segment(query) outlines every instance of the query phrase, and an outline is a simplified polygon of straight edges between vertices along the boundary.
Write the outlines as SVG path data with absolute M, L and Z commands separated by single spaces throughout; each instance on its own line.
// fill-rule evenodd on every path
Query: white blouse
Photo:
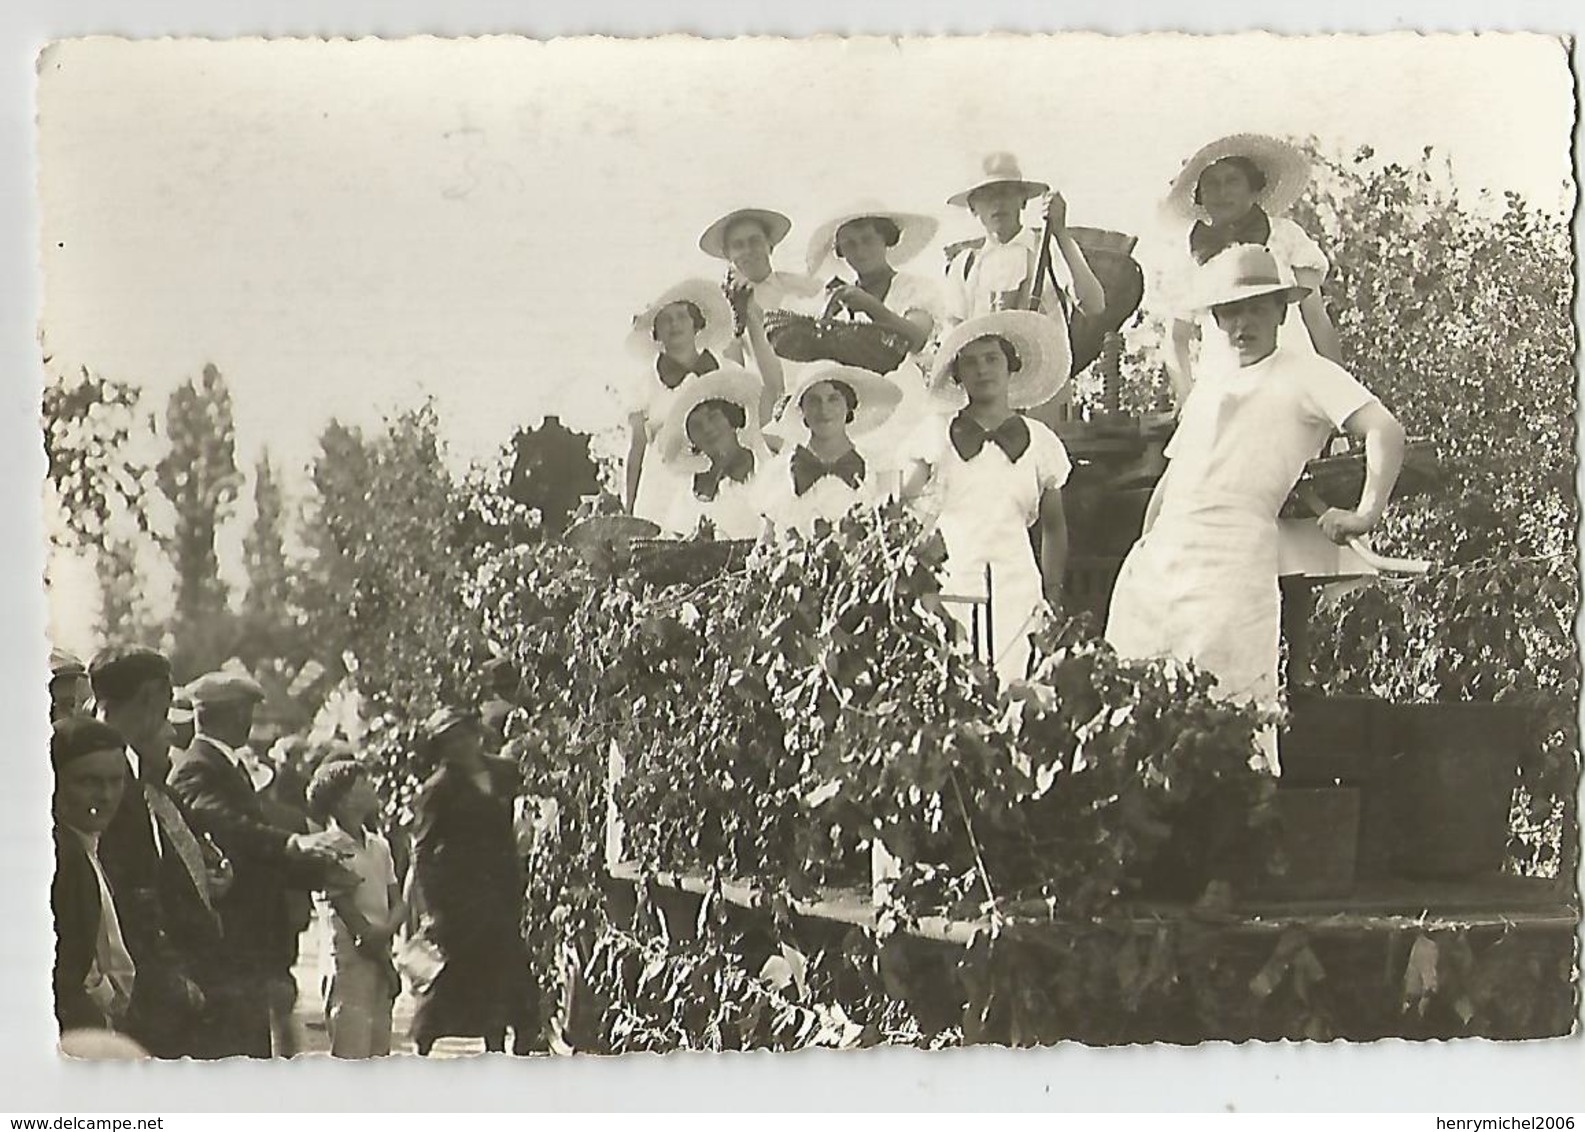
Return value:
M 952 416 L 944 415 L 927 420 L 918 430 L 910 447 L 912 458 L 928 465 L 932 471 L 923 509 L 935 516 L 937 526 L 947 544 L 951 569 L 978 568 L 987 563 L 1035 565 L 1028 530 L 1039 518 L 1041 500 L 1047 491 L 1063 487 L 1073 468 L 1065 446 L 1051 429 L 1036 419 L 1024 417 L 1030 433 L 1030 446 L 1015 462 L 998 445 L 989 441 L 968 461 L 959 455 L 948 434 Z
M 756 434 L 753 438 L 744 437 L 744 443 L 754 458 L 754 470 L 744 483 L 723 477 L 714 500 L 703 500 L 696 495 L 692 487 L 693 471 L 679 475 L 681 486 L 664 527 L 678 533 L 690 536 L 698 527 L 701 519 L 708 519 L 713 526 L 716 538 L 727 540 L 756 539 L 763 533 L 765 526 L 764 497 L 767 471 L 773 459 Z
M 1312 352 L 1291 351 L 1281 346 L 1270 356 L 1251 366 L 1207 369 L 1199 377 L 1186 400 L 1176 430 L 1165 451 L 1171 463 L 1162 504 L 1162 515 L 1225 507 L 1273 521 L 1309 460 L 1318 455 L 1332 431 L 1376 398 L 1346 370 Z
M 795 493 L 791 468 L 797 445 L 789 445 L 787 449 L 770 462 L 764 477 L 763 511 L 779 531 L 794 530 L 806 536 L 812 535 L 816 520 L 834 523 L 855 507 L 872 506 L 881 502 L 886 496 L 886 486 L 876 465 L 859 451 L 865 462 L 865 475 L 857 488 L 835 475 L 821 476 L 801 497 Z
M 995 300 L 998 295 L 1019 290 L 1038 265 L 1040 250 L 1040 232 L 1025 225 L 1008 243 L 1000 244 L 988 238 L 981 247 L 964 249 L 953 259 L 947 271 L 946 321 L 955 324 L 996 310 Z M 1077 305 L 1073 271 L 1059 245 L 1053 239 L 1051 263 L 1053 275 L 1069 312 Z M 1063 312 L 1063 304 L 1048 285 L 1042 295 L 1041 310 L 1049 315 Z

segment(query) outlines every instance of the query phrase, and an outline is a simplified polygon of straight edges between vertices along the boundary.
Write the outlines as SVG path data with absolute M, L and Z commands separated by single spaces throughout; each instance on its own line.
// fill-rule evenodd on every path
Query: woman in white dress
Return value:
M 888 421 L 902 399 L 902 392 L 893 382 L 871 371 L 832 363 L 818 363 L 801 372 L 790 391 L 779 422 L 781 434 L 789 439 L 788 448 L 771 463 L 765 478 L 764 510 L 776 529 L 812 535 L 817 521 L 834 523 L 855 507 L 877 504 L 887 495 L 887 485 L 868 452 L 855 446 L 854 437 L 871 435 Z
M 655 442 L 662 460 L 684 484 L 661 526 L 676 533 L 691 534 L 707 519 L 717 538 L 734 540 L 758 538 L 766 528 L 763 502 L 764 480 L 771 456 L 762 439 L 756 417 L 762 393 L 760 379 L 738 367 L 723 368 L 688 382 L 673 400 Z
M 1184 225 L 1183 257 L 1161 278 L 1162 291 L 1179 309 L 1171 329 L 1170 367 L 1176 400 L 1181 406 L 1199 370 L 1234 365 L 1226 340 L 1204 312 L 1192 309 L 1195 270 L 1224 248 L 1238 244 L 1254 244 L 1270 250 L 1287 282 L 1308 289 L 1295 317 L 1284 321 L 1278 340 L 1285 349 L 1316 353 L 1341 365 L 1342 359 L 1338 336 L 1321 295 L 1321 286 L 1330 266 L 1317 242 L 1286 214 L 1309 180 L 1309 159 L 1293 145 L 1262 134 L 1234 134 L 1208 144 L 1191 157 L 1173 183 L 1164 205 L 1174 224 Z
M 1068 381 L 1070 361 L 1067 338 L 1059 323 L 1037 312 L 1006 311 L 969 319 L 943 338 L 932 369 L 931 390 L 943 401 L 945 412 L 922 425 L 911 448 L 913 461 L 904 486 L 904 498 L 922 500 L 948 548 L 946 591 L 957 596 L 985 595 L 987 565 L 990 569 L 992 628 L 991 655 L 998 677 L 1005 682 L 1027 676 L 1030 633 L 1044 604 L 1059 605 L 1067 555 L 1067 528 L 1061 493 L 1072 467 L 1063 444 L 1047 426 L 1016 411 L 1049 401 Z M 1040 552 L 1037 560 L 1029 530 L 1038 523 Z M 952 605 L 953 612 L 968 622 L 969 612 Z
M 1349 372 L 1316 354 L 1279 345 L 1279 329 L 1306 292 L 1286 279 L 1269 250 L 1248 245 L 1228 248 L 1201 269 L 1199 300 L 1237 360 L 1235 367 L 1205 372 L 1192 389 L 1166 452 L 1170 462 L 1148 505 L 1143 534 L 1124 561 L 1112 598 L 1105 636 L 1121 655 L 1134 657 L 1168 656 L 1194 662 L 1215 676 L 1220 696 L 1271 708 L 1276 704 L 1279 636 L 1278 512 L 1300 476 L 1336 427 L 1364 440 L 1368 468 L 1359 506 L 1352 511 L 1330 510 L 1319 519 L 1319 530 L 1338 545 L 1378 524 L 1402 465 L 1403 431 L 1391 414 Z M 1267 729 L 1260 740 L 1271 771 L 1277 771 L 1275 733 Z
M 943 323 L 945 294 L 940 282 L 928 276 L 898 269 L 918 256 L 935 236 L 939 223 L 929 216 L 887 209 L 877 202 L 865 201 L 827 220 L 813 234 L 807 252 L 809 275 L 817 279 L 838 271 L 826 288 L 837 319 L 873 324 L 904 339 L 908 355 L 887 377 L 899 388 L 903 400 L 888 422 L 868 438 L 866 448 L 875 467 L 885 475 L 893 475 L 901 469 L 902 446 L 925 416 L 938 410 L 925 388 L 929 349 Z
M 687 478 L 665 465 L 656 452 L 657 435 L 678 395 L 696 377 L 722 370 L 744 372 L 723 353 L 733 336 L 732 311 L 719 287 L 703 279 L 692 279 L 670 288 L 635 317 L 628 339 L 629 349 L 650 361 L 629 394 L 630 445 L 625 470 L 625 501 L 630 514 L 665 525 L 679 497 L 687 492 Z M 779 385 L 780 366 L 764 336 L 763 315 L 757 303 L 749 302 L 750 342 L 762 367 L 776 374 Z M 753 412 L 755 429 L 768 419 L 777 399 L 763 396 Z

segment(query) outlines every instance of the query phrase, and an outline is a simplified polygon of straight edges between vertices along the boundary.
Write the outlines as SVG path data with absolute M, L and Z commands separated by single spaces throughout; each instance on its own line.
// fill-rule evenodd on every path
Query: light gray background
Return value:
M 73 35 L 281 35 L 654 34 L 971 33 L 990 30 L 1229 31 L 1259 28 L 1290 32 L 1487 29 L 1578 34 L 1583 21 L 1571 3 L 1346 3 L 1294 13 L 1274 3 L 1136 4 L 1122 17 L 1107 2 L 1066 3 L 1062 9 L 997 0 L 865 4 L 793 0 L 772 11 L 721 3 L 563 2 L 535 5 L 489 0 L 213 4 L 213 0 L 128 4 L 114 0 L 30 1 L 0 8 L 4 98 L 0 100 L 0 202 L 10 222 L 0 227 L 0 319 L 6 376 L 0 384 L 0 704 L 11 723 L 8 759 L 20 769 L 0 792 L 0 886 L 6 911 L 0 943 L 0 1110 L 43 1113 L 211 1110 L 834 1107 L 1272 1110 L 1578 1111 L 1585 1108 L 1585 1048 L 1578 1039 L 1510 1046 L 1483 1042 L 1169 1049 L 998 1051 L 828 1053 L 435 1063 L 403 1059 L 375 1065 L 312 1063 L 213 1066 L 64 1064 L 54 1056 L 49 1003 L 48 842 L 38 836 L 47 789 L 41 674 L 45 655 L 37 492 L 44 468 L 37 424 L 35 226 L 31 163 L 33 59 L 46 40 Z

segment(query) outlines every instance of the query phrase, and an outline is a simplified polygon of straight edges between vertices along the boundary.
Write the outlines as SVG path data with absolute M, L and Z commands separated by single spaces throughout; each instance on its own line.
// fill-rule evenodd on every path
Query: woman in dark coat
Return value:
M 419 1055 L 427 1054 L 435 1039 L 446 1036 L 482 1036 L 488 1051 L 504 1051 L 506 1028 L 513 1029 L 513 1053 L 529 1053 L 539 1040 L 537 989 L 530 975 L 522 931 L 524 878 L 513 826 L 513 802 L 520 785 L 513 763 L 485 755 L 478 717 L 445 708 L 430 718 L 424 729 L 425 745 L 442 766 L 421 789 L 415 806 L 414 855 L 417 895 L 424 914 L 424 935 L 437 945 L 444 959 L 440 972 L 421 994 L 411 1034 Z

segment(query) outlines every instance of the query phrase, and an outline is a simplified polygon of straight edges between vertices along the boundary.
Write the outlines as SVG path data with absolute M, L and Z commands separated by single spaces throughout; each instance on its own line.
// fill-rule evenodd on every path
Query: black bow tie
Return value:
M 719 363 L 708 350 L 700 352 L 692 365 L 684 365 L 662 352 L 657 359 L 657 373 L 663 384 L 669 389 L 676 389 L 690 375 L 702 376 L 719 369 Z
M 1212 225 L 1201 221 L 1196 223 L 1190 231 L 1189 242 L 1191 254 L 1197 263 L 1202 264 L 1230 246 L 1242 244 L 1265 246 L 1271 238 L 1270 220 L 1260 206 L 1254 206 L 1243 217 L 1231 224 L 1222 226 Z
M 754 470 L 755 462 L 753 453 L 746 449 L 739 449 L 739 454 L 726 464 L 718 466 L 713 464 L 710 468 L 695 474 L 693 478 L 693 489 L 696 496 L 706 502 L 712 501 L 716 498 L 723 480 L 728 479 L 741 484 L 747 482 Z
M 949 425 L 949 438 L 961 458 L 967 461 L 979 454 L 987 440 L 1001 447 L 1011 462 L 1017 462 L 1030 446 L 1030 432 L 1025 418 L 1015 413 L 994 429 L 987 430 L 964 412 L 957 415 Z
M 791 458 L 791 474 L 795 495 L 802 497 L 823 477 L 833 476 L 846 483 L 852 488 L 857 489 L 861 486 L 866 472 L 865 462 L 856 449 L 850 448 L 847 452 L 832 463 L 826 463 L 801 444 L 795 450 Z

